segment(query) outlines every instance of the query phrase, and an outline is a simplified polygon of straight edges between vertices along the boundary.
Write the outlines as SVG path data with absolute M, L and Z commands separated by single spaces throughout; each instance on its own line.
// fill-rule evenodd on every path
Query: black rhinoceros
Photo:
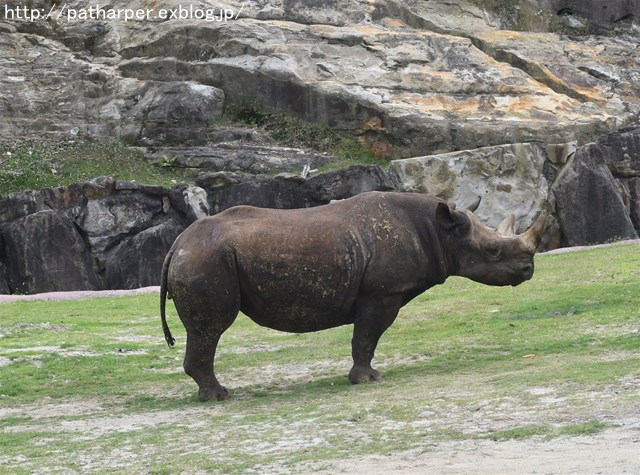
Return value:
M 353 366 L 347 378 L 354 384 L 379 379 L 379 373 L 370 366 L 379 338 L 395 319 L 401 307 L 426 290 L 453 275 L 462 276 L 489 285 L 517 285 L 531 278 L 534 271 L 533 261 L 545 224 L 544 212 L 527 231 L 517 236 L 513 234 L 513 219 L 495 231 L 481 224 L 471 210 L 456 210 L 455 206 L 422 194 L 369 192 L 332 204 L 308 209 L 280 210 L 238 206 L 216 215 L 197 220 L 177 238 L 164 261 L 161 291 L 161 317 L 166 340 L 171 347 L 175 343 L 166 322 L 165 311 L 166 297 L 172 298 L 188 335 L 183 369 L 198 383 L 200 400 L 227 398 L 228 393 L 215 377 L 213 363 L 219 338 L 241 311 L 260 325 L 287 332 L 311 332 L 354 323 L 352 345 Z

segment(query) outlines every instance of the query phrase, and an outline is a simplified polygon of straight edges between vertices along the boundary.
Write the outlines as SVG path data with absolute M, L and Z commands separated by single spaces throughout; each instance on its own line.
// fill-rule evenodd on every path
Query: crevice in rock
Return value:
M 621 16 L 621 17 L 614 20 L 613 21 L 614 24 L 620 23 L 626 21 L 626 20 L 630 20 L 634 18 L 634 14 L 630 13 L 628 13 Z
M 584 72 L 599 80 L 607 82 L 614 83 L 619 82 L 618 79 L 602 71 L 599 71 L 593 68 L 585 66 L 578 66 L 579 70 Z
M 431 31 L 437 33 L 458 36 L 446 29 L 439 26 L 420 15 L 413 12 L 404 6 L 390 0 L 388 0 L 383 6 L 379 4 L 376 11 L 372 16 L 372 20 L 375 21 L 385 17 L 390 17 L 400 20 L 410 27 L 414 29 Z

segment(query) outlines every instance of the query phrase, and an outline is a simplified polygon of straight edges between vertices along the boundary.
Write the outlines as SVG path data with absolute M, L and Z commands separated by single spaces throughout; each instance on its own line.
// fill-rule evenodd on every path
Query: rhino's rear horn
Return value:
M 535 253 L 540 243 L 543 233 L 545 229 L 547 213 L 544 209 L 539 215 L 534 223 L 530 227 L 528 230 L 519 235 L 520 239 L 531 252 Z
M 475 212 L 479 206 L 479 205 L 481 201 L 481 197 L 479 194 L 476 199 L 472 204 L 467 207 L 467 211 L 468 210 L 472 212 Z
M 513 237 L 515 234 L 515 216 L 516 215 L 512 214 L 503 220 L 498 226 L 496 231 L 499 236 L 506 237 Z

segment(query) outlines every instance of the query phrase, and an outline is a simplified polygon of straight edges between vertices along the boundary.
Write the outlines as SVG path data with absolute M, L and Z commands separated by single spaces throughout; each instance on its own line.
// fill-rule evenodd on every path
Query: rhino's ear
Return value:
M 436 219 L 439 225 L 445 229 L 450 230 L 457 228 L 461 233 L 466 233 L 471 223 L 469 218 L 465 213 L 451 209 L 446 203 L 438 203 L 436 211 Z

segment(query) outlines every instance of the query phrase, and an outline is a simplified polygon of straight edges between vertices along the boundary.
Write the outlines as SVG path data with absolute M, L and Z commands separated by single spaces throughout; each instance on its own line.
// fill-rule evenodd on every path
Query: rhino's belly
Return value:
M 260 325 L 278 330 L 297 333 L 317 331 L 342 325 L 353 323 L 353 310 L 357 288 L 350 275 L 351 271 L 340 266 L 314 263 L 314 265 L 286 266 L 276 263 L 268 263 L 268 265 L 245 267 L 240 273 L 240 309 Z
M 295 305 L 287 306 L 276 306 L 278 305 L 258 310 L 254 309 L 243 309 L 243 313 L 247 315 L 259 325 L 285 332 L 298 333 L 314 332 L 347 324 L 353 323 L 353 316 L 339 312 L 334 312 L 330 313 Z

